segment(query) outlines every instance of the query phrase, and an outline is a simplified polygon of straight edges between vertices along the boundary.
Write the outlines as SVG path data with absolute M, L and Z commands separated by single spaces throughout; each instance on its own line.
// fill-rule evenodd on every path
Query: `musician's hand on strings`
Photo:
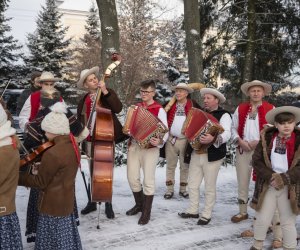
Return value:
M 204 134 L 206 135 L 201 135 L 200 138 L 200 143 L 203 144 L 209 144 L 213 141 L 215 137 L 210 134 Z
M 239 137 L 238 142 L 239 146 L 244 150 L 242 151 L 249 152 L 252 150 L 250 145 L 248 141 L 243 140 L 240 138 Z
M 104 95 L 108 94 L 108 89 L 107 91 L 106 85 L 104 81 L 99 81 L 98 85 L 99 89 L 100 87 L 103 94 Z
M 153 137 L 150 139 L 150 143 L 154 146 L 157 146 L 162 144 L 161 139 L 159 138 Z

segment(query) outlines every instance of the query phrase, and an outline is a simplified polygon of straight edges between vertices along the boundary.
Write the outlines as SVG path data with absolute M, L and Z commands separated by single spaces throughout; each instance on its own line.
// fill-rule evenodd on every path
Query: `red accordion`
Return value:
M 213 142 L 209 144 L 200 144 L 200 136 L 206 134 L 210 134 L 216 138 L 218 135 L 224 131 L 223 127 L 219 124 L 217 119 L 210 114 L 203 111 L 199 109 L 192 107 L 189 112 L 183 125 L 182 130 L 182 134 L 184 134 L 194 150 L 200 153 L 205 152 L 209 146 L 213 145 Z
M 141 148 L 148 148 L 153 147 L 150 142 L 150 139 L 153 137 L 161 138 L 162 139 L 164 135 L 168 132 L 168 128 L 155 116 L 145 108 L 133 105 L 128 109 L 127 115 L 123 129 L 123 133 L 133 137 L 138 144 Z

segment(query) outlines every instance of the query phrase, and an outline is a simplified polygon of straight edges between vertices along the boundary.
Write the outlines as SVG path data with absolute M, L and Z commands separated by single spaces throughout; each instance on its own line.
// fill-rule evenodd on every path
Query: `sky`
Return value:
M 38 13 L 41 9 L 41 6 L 45 6 L 46 0 L 10 0 L 8 9 L 6 13 L 5 13 L 7 17 L 11 17 L 12 19 L 9 23 L 12 29 L 12 33 L 15 39 L 19 40 L 20 43 L 24 44 L 26 39 L 26 34 L 34 32 L 36 25 L 36 21 Z M 167 18 L 171 16 L 177 16 L 183 13 L 183 0 L 157 0 L 161 5 L 166 6 L 167 10 L 164 15 Z M 87 0 L 65 0 L 68 2 L 72 3 L 71 6 L 77 9 L 81 10 L 85 10 L 87 5 Z

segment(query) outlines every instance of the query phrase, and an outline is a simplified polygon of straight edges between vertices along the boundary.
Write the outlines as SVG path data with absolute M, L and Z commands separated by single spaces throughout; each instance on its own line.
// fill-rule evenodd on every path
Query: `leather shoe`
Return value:
M 189 197 L 189 193 L 186 191 L 182 191 L 184 192 L 179 192 L 179 195 L 185 198 L 188 198 Z
M 172 192 L 167 192 L 164 194 L 164 198 L 167 199 L 171 199 L 173 197 L 174 193 Z
M 199 214 L 194 214 L 186 213 L 182 212 L 184 213 L 178 213 L 178 215 L 182 218 L 199 218 Z
M 248 214 L 239 214 L 241 213 L 237 214 L 233 216 L 232 215 L 231 222 L 234 223 L 238 223 L 244 220 L 248 219 Z
M 207 225 L 211 220 L 211 218 L 208 219 L 204 217 L 202 217 L 198 220 L 197 224 L 200 225 Z
M 108 202 L 106 202 L 105 205 L 105 213 L 107 218 L 110 219 L 114 219 L 115 217 L 115 215 L 112 207 L 112 203 Z
M 88 214 L 89 213 L 97 210 L 97 206 L 96 202 L 91 202 L 89 201 L 84 209 L 81 210 L 81 214 L 84 215 Z

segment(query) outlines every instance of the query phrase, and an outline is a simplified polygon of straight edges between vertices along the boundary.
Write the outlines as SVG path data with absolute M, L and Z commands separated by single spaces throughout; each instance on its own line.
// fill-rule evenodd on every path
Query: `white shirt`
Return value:
M 272 169 L 277 173 L 284 173 L 288 171 L 288 163 L 287 152 L 286 150 L 285 154 L 280 154 L 275 152 L 276 143 L 277 137 L 276 137 L 273 142 L 271 154 L 271 159 Z
M 168 128 L 167 115 L 167 114 L 163 108 L 160 108 L 158 114 L 158 116 L 157 116 L 166 127 Z M 161 145 L 156 146 L 159 148 L 162 148 L 167 140 L 169 136 L 169 132 L 168 132 L 164 135 L 163 140 L 163 144 Z
M 184 123 L 186 119 L 186 115 L 175 115 L 174 118 L 173 122 L 170 129 L 170 134 L 178 138 L 185 138 L 185 136 L 181 133 L 183 125 L 183 123 Z
M 216 140 L 216 141 L 213 145 L 217 148 L 221 146 L 223 143 L 227 143 L 230 140 L 231 136 L 231 131 L 232 121 L 231 117 L 228 113 L 224 113 L 221 118 L 219 122 L 222 127 L 224 128 L 224 132 L 219 135 L 218 137 L 220 136 L 222 139 L 220 144 L 218 140 Z
M 244 138 L 240 138 L 247 141 L 249 141 L 248 142 L 261 139 L 260 138 L 259 120 L 258 115 L 259 114 L 256 115 L 255 120 L 249 119 L 249 113 L 246 118 L 246 120 L 244 130 Z M 235 141 L 239 136 L 238 132 L 239 120 L 239 110 L 238 112 L 239 107 L 238 106 L 233 115 L 232 122 L 232 127 L 231 131 L 232 135 L 232 140 Z

